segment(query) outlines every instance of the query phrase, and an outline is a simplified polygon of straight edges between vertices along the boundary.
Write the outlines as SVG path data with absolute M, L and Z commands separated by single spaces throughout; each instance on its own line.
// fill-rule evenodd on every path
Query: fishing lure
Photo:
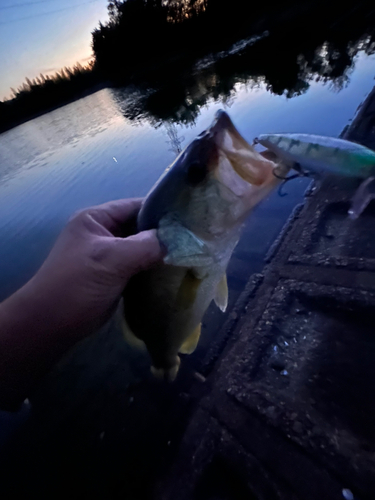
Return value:
M 292 168 L 297 172 L 296 176 L 317 176 L 327 173 L 362 179 L 363 181 L 357 190 L 353 198 L 349 214 L 352 219 L 357 219 L 375 196 L 375 152 L 364 146 L 345 140 L 331 137 L 303 134 L 264 134 L 259 136 L 254 140 L 255 144 L 259 143 L 269 151 L 273 153 L 281 163 Z M 279 178 L 276 166 L 274 173 Z M 296 177 L 292 176 L 285 180 L 290 180 Z

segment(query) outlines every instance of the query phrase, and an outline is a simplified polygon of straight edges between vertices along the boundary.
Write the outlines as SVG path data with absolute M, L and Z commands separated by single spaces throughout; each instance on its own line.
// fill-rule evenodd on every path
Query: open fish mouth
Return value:
M 255 186 L 260 186 L 266 182 L 269 177 L 270 169 L 274 167 L 274 163 L 266 159 L 253 148 L 241 135 L 235 127 L 227 113 L 220 109 L 216 114 L 213 124 L 202 135 L 202 137 L 206 136 L 213 139 L 218 151 L 218 159 L 216 167 L 218 174 L 217 176 L 220 181 L 220 173 L 223 169 L 223 163 L 228 162 L 236 174 L 246 182 Z
M 259 199 L 266 188 L 270 189 L 279 182 L 272 173 L 275 166 L 274 162 L 265 158 L 252 147 L 240 134 L 225 111 L 220 110 L 216 113 L 213 123 L 193 140 L 180 154 L 160 179 L 147 196 L 147 202 L 143 205 L 138 218 L 138 230 L 145 230 L 159 227 L 159 222 L 170 212 L 183 214 L 179 218 L 185 221 L 187 213 L 193 205 L 199 210 L 204 211 L 203 205 L 210 206 L 210 212 L 213 217 L 218 203 L 212 200 L 216 197 L 221 198 L 224 203 L 236 203 L 236 199 L 243 199 L 244 209 L 258 202 L 258 198 L 254 198 L 254 190 L 259 192 Z

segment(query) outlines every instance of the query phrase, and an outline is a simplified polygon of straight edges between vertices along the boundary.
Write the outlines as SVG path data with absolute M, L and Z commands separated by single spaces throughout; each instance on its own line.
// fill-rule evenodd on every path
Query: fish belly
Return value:
M 182 345 L 199 325 L 205 312 L 215 295 L 216 289 L 225 271 L 226 266 L 221 263 L 212 266 L 204 270 L 200 269 L 198 278 L 196 277 L 193 269 L 166 265 L 162 265 L 155 269 L 139 273 L 131 279 L 123 295 L 125 320 L 133 335 L 144 342 L 151 356 L 154 367 L 169 370 L 176 362 L 176 358 Z

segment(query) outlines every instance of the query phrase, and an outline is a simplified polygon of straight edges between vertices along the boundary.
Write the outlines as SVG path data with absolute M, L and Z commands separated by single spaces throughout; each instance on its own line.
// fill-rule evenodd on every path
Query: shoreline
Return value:
M 9 131 L 17 127 L 35 119 L 58 109 L 86 97 L 106 88 L 113 87 L 109 82 L 103 82 L 102 84 L 98 84 L 93 86 L 78 94 L 76 94 L 73 98 L 63 101 L 57 105 L 41 110 L 40 112 L 34 113 L 22 119 L 16 120 L 14 122 L 10 123 L 8 127 L 0 127 L 0 135 Z

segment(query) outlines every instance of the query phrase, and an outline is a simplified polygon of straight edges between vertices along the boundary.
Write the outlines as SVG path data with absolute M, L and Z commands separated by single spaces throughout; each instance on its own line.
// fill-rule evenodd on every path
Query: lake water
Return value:
M 136 120 L 126 119 L 129 96 L 123 89 L 105 89 L 37 118 L 0 135 L 0 275 L 1 279 L 0 298 L 4 297 L 19 287 L 37 270 L 69 216 L 79 209 L 113 199 L 135 196 L 144 196 L 166 167 L 176 157 L 169 142 L 167 122 L 157 121 L 153 123 L 141 114 Z M 358 106 L 374 85 L 375 57 L 359 52 L 354 61 L 354 69 L 345 88 L 339 91 L 330 85 L 312 81 L 307 92 L 291 99 L 271 94 L 261 82 L 253 88 L 246 84 L 236 83 L 229 99 L 209 99 L 201 109 L 195 121 L 186 125 L 180 124 L 173 125 L 174 130 L 185 145 L 210 124 L 217 109 L 226 109 L 243 136 L 250 141 L 258 134 L 269 132 L 298 132 L 337 136 L 353 117 Z M 258 211 L 270 226 L 278 228 L 296 203 L 300 202 L 306 181 L 296 181 L 288 185 L 289 196 L 282 198 L 275 195 L 264 201 Z M 253 248 L 248 248 L 249 252 L 262 253 L 265 249 L 260 245 L 255 231 Z M 255 228 L 257 214 L 253 217 Z

